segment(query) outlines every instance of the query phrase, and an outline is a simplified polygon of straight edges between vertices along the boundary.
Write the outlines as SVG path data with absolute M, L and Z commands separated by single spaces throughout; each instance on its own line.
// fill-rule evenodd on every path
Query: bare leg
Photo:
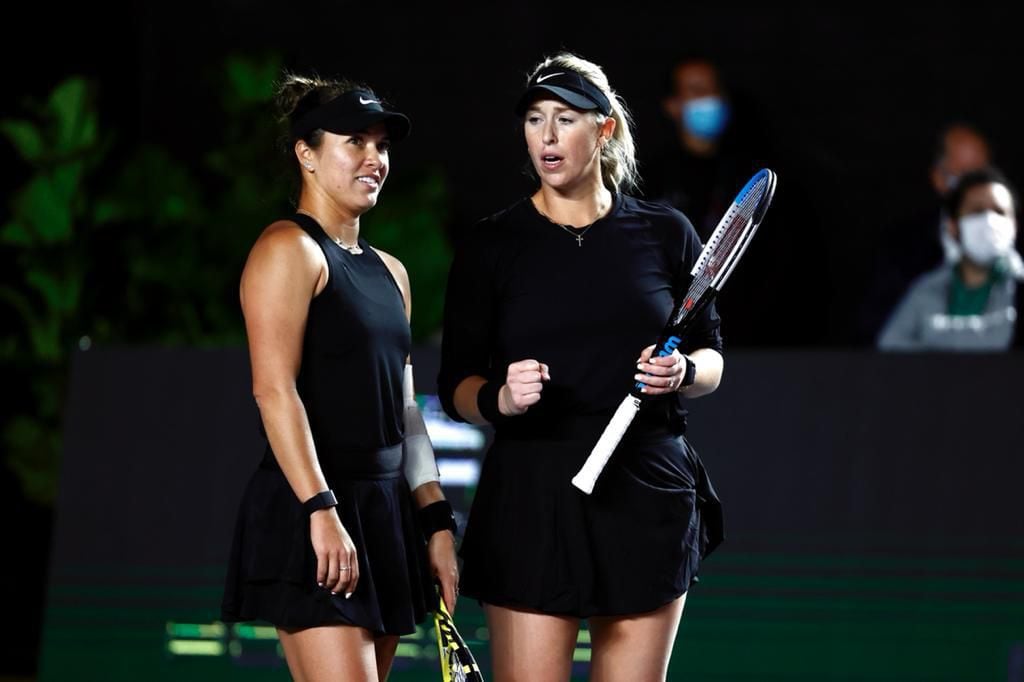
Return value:
M 395 654 L 399 641 L 399 636 L 389 635 L 385 635 L 374 638 L 374 645 L 378 675 L 378 681 L 383 682 L 387 679 Z
M 579 630 L 579 620 L 572 617 L 551 615 L 490 605 L 484 606 L 490 632 L 494 682 L 564 682 L 570 679 L 573 655 Z
M 668 665 L 686 597 L 685 594 L 672 602 L 651 612 L 633 615 L 609 617 L 596 617 L 589 619 L 592 641 L 591 682 L 613 682 L 627 679 L 639 682 L 653 682 L 666 680 Z
M 278 629 L 278 635 L 283 647 L 290 672 L 297 682 L 332 682 L 341 679 L 357 682 L 378 682 L 372 635 L 366 629 L 344 625 L 330 625 L 290 631 Z

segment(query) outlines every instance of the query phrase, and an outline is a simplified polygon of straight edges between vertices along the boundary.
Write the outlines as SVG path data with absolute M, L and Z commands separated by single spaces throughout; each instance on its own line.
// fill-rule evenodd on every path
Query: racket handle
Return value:
M 685 314 L 679 320 L 674 319 L 678 316 L 674 313 L 668 325 L 663 331 L 653 349 L 651 354 L 651 358 L 671 355 L 682 343 L 682 338 L 693 319 L 684 313 L 689 313 L 694 304 L 692 302 L 684 309 L 685 302 L 677 305 L 678 310 Z M 636 381 L 629 395 L 641 400 L 647 396 L 642 391 L 646 385 L 643 381 Z
M 639 398 L 632 395 L 627 395 L 615 412 L 598 441 L 580 470 L 572 480 L 572 484 L 586 494 L 591 494 L 599 476 L 639 410 L 641 402 Z

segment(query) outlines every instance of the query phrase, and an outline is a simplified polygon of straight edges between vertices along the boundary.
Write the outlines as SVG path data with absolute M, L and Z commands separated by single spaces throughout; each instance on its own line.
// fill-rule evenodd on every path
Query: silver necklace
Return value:
M 538 208 L 537 211 L 550 222 L 560 227 L 574 237 L 577 241 L 578 247 L 582 247 L 583 236 L 589 231 L 604 214 L 604 210 L 599 210 L 597 218 L 589 224 L 581 228 L 571 226 L 559 223 Z
M 596 220 L 583 228 L 577 228 L 573 229 L 572 227 L 557 222 L 554 223 L 576 238 L 578 243 L 578 247 L 582 247 L 583 237 L 586 233 L 594 224 Z M 582 229 L 577 234 L 576 229 Z
M 345 243 L 340 237 L 335 237 L 324 230 L 324 233 L 339 247 L 354 255 L 359 255 L 363 253 L 363 250 L 358 243 L 350 245 Z M 303 209 L 296 209 L 296 212 L 310 217 L 320 224 L 322 229 L 322 223 L 315 215 Z

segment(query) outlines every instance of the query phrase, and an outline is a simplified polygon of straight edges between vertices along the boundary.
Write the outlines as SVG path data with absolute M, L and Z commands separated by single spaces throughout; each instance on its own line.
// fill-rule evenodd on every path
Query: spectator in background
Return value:
M 999 351 L 1010 347 L 1015 337 L 1017 280 L 1024 279 L 1024 267 L 1014 246 L 1016 237 L 1016 196 L 1005 178 L 995 169 L 986 168 L 964 174 L 947 196 L 945 224 L 956 258 L 919 278 L 911 287 L 880 334 L 877 345 L 882 350 Z
M 861 343 L 876 338 L 881 327 L 911 283 L 921 275 L 944 263 L 951 264 L 960 260 L 960 253 L 957 242 L 948 231 L 949 222 L 943 200 L 964 174 L 988 166 L 991 161 L 990 147 L 984 136 L 969 124 L 954 123 L 945 127 L 938 136 L 934 158 L 929 174 L 929 180 L 935 194 L 935 201 L 922 210 L 886 228 L 881 237 L 869 295 L 864 299 L 861 315 Z
M 669 204 L 685 213 L 691 220 L 702 240 L 708 237 L 735 195 L 751 175 L 762 166 L 753 160 L 756 154 L 735 120 L 734 104 L 725 90 L 717 66 L 705 57 L 690 56 L 682 59 L 672 67 L 669 80 L 669 94 L 662 102 L 663 111 L 672 123 L 678 143 L 654 160 L 646 173 L 646 198 Z
M 828 287 L 806 288 L 805 281 L 823 281 L 827 273 L 819 271 L 824 260 L 794 262 L 799 250 L 791 248 L 795 241 L 811 252 L 824 248 L 817 230 L 825 221 L 816 219 L 816 210 L 806 201 L 788 202 L 808 194 L 800 188 L 797 174 L 780 167 L 780 160 L 756 119 L 745 114 L 753 108 L 744 104 L 738 92 L 727 88 L 717 64 L 704 56 L 687 55 L 672 64 L 666 76 L 666 95 L 659 104 L 670 126 L 669 137 L 643 165 L 645 198 L 679 209 L 690 218 L 702 242 L 706 242 L 738 192 L 755 172 L 765 166 L 779 172 L 779 188 L 767 219 L 743 262 L 739 265 L 715 303 L 719 309 L 733 311 L 721 328 L 723 337 L 736 346 L 779 346 L 820 343 L 824 339 L 828 302 Z M 800 288 L 805 310 L 799 314 L 764 303 L 764 292 L 794 290 Z
M 963 123 L 955 123 L 943 130 L 931 173 L 931 182 L 938 196 L 943 199 L 955 188 L 961 176 L 969 172 L 989 166 L 992 160 L 990 149 L 987 141 L 975 128 Z M 935 231 L 939 236 L 945 262 L 950 263 L 958 261 L 961 255 L 957 242 L 948 230 L 948 217 L 945 212 L 945 208 L 941 203 Z M 918 275 L 936 263 L 926 263 Z M 934 249 L 925 249 L 925 253 L 934 253 Z

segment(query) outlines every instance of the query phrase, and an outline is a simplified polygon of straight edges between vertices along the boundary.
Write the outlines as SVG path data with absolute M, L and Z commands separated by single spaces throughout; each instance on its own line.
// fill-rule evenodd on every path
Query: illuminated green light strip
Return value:
M 591 649 L 587 648 L 578 648 L 574 651 L 573 658 L 573 662 L 589 662 L 591 659 Z
M 182 656 L 222 656 L 225 652 L 225 646 L 222 642 L 213 641 L 191 640 L 170 640 L 168 643 L 168 649 L 171 654 Z
M 168 622 L 166 626 L 167 633 L 172 637 L 182 638 L 203 639 L 219 639 L 225 636 L 226 632 L 226 627 L 221 623 L 198 624 L 190 623 L 180 623 Z
M 591 644 L 591 633 L 587 630 L 580 630 L 578 636 L 577 643 L 582 644 Z
M 270 640 L 277 639 L 277 635 L 276 628 L 269 626 L 235 625 L 234 630 L 235 636 L 241 639 L 264 640 Z
M 421 657 L 421 649 L 419 645 L 408 643 L 399 643 L 396 650 L 396 657 L 417 659 Z

